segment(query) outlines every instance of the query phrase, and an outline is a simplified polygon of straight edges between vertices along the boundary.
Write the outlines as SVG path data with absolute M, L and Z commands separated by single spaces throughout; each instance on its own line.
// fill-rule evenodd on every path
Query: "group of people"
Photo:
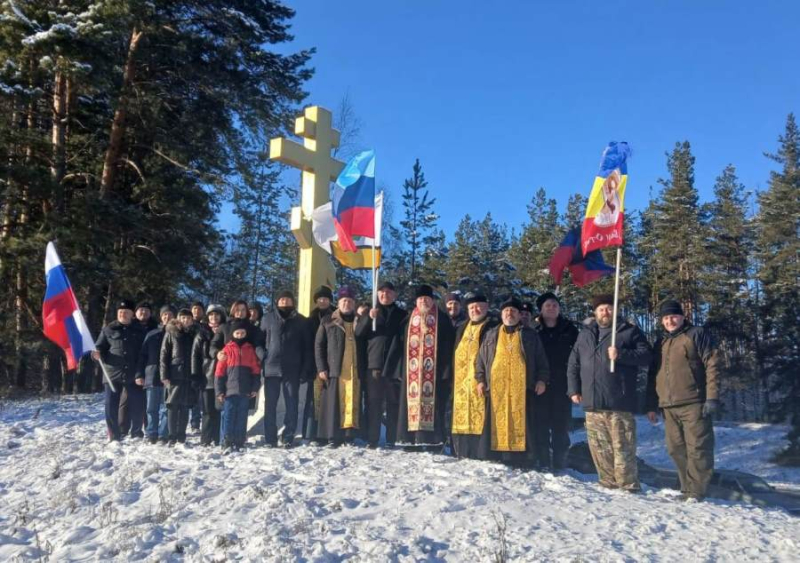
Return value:
M 262 384 L 264 389 L 264 444 L 270 447 L 293 447 L 300 422 L 302 436 L 313 443 L 337 446 L 358 437 L 378 448 L 385 427 L 385 445 L 415 445 L 449 451 L 461 458 L 494 460 L 517 466 L 560 471 L 566 468 L 572 403 L 581 404 L 585 413 L 587 439 L 601 486 L 632 492 L 641 490 L 637 472 L 635 419 L 638 373 L 648 371 L 647 414 L 653 423 L 662 409 L 668 450 L 678 468 L 683 497 L 702 499 L 713 472 L 713 415 L 718 405 L 717 352 L 706 331 L 688 323 L 678 302 L 666 300 L 659 310 L 664 333 L 652 347 L 640 328 L 620 318 L 613 336 L 614 296 L 597 294 L 592 300 L 593 317 L 578 325 L 562 315 L 560 298 L 550 291 L 539 295 L 534 305 L 509 296 L 494 315 L 483 291 L 446 295 L 440 307 L 433 287 L 420 284 L 407 311 L 397 303 L 397 289 L 388 281 L 377 289 L 377 306 L 358 305 L 352 289 L 320 287 L 314 294 L 315 307 L 307 317 L 297 312 L 295 296 L 287 290 L 279 294 L 271 311 L 236 300 L 227 313 L 220 305 L 195 303 L 191 309 L 160 308 L 160 324 L 154 327 L 149 304 L 118 303 L 117 319 L 104 328 L 97 342 L 95 355 L 113 386 L 106 384 L 106 418 L 110 440 L 120 440 L 124 433 L 172 444 L 185 442 L 190 408 L 202 410 L 201 444 L 237 449 L 245 444 L 248 412 Z M 282 436 L 278 436 L 277 405 L 282 395 L 285 410 Z M 307 382 L 304 413 L 299 413 L 300 388 Z

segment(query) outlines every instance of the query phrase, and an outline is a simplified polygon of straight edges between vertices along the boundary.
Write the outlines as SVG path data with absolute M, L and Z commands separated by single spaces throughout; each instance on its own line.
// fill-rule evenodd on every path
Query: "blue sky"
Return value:
M 290 49 L 316 47 L 314 78 L 308 83 L 309 103 L 334 109 L 347 92 L 362 123 L 360 146 L 377 150 L 377 181 L 389 187 L 397 209 L 403 180 L 410 176 L 414 158 L 420 158 L 441 217 L 440 225 L 450 236 L 464 213 L 480 218 L 489 210 L 496 219 L 518 229 L 527 218 L 526 206 L 539 185 L 559 201 L 561 211 L 571 193 L 588 194 L 603 148 L 609 140 L 627 140 L 633 148 L 626 208 L 642 210 L 658 178 L 666 176 L 665 154 L 677 141 L 690 140 L 696 160 L 696 184 L 703 202 L 711 198 L 714 179 L 729 162 L 736 166 L 740 180 L 750 189 L 765 189 L 772 164 L 762 153 L 775 150 L 788 113 L 800 111 L 799 32 L 800 2 L 670 1 L 539 2 L 529 1 L 358 1 L 294 0 L 286 2 L 297 11 L 292 30 L 296 38 Z M 291 171 L 286 180 L 299 183 L 299 174 Z

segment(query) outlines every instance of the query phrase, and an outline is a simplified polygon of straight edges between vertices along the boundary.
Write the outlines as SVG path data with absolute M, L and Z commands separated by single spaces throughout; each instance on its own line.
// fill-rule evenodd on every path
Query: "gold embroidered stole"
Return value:
M 359 421 L 360 383 L 358 376 L 357 350 L 354 333 L 354 322 L 344 322 L 345 336 L 345 345 L 342 363 L 342 369 L 338 381 L 340 420 L 340 428 L 345 429 L 359 429 Z
M 435 398 L 436 376 L 438 309 L 434 308 L 423 316 L 416 307 L 410 317 L 406 342 L 406 390 L 408 430 L 413 432 L 420 431 L 433 431 L 435 423 Z
M 516 329 L 509 335 L 502 325 L 499 329 L 499 335 L 495 357 L 491 367 L 490 391 L 491 399 L 491 447 L 493 451 L 526 451 L 526 368 L 525 359 L 522 352 L 521 331 Z
M 452 424 L 452 434 L 463 434 L 480 435 L 483 431 L 485 419 L 485 399 L 478 394 L 475 376 L 476 362 L 480 347 L 480 333 L 486 322 L 485 320 L 478 324 L 468 323 L 455 353 L 454 396 L 454 404 Z

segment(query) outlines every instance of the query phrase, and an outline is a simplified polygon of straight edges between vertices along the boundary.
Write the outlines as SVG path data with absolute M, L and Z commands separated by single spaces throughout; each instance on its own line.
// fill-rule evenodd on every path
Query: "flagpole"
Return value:
M 116 389 L 106 369 L 104 362 L 98 356 L 98 362 L 101 367 L 104 377 L 110 388 L 112 393 L 116 393 Z
M 611 339 L 611 347 L 615 347 L 616 341 L 617 315 L 619 291 L 620 268 L 621 264 L 621 246 L 617 248 L 615 281 L 613 311 Z M 615 360 L 612 359 L 610 365 L 610 372 L 615 373 Z
M 376 267 L 376 257 L 375 234 L 373 234 L 371 247 L 372 249 L 372 309 L 377 308 L 377 287 L 378 275 L 377 273 L 378 271 Z M 372 330 L 375 331 L 377 326 L 377 319 L 373 317 L 372 322 Z

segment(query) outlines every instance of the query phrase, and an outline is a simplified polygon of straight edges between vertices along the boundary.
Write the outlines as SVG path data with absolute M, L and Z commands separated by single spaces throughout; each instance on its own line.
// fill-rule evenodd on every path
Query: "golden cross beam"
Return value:
M 318 106 L 305 108 L 303 116 L 298 117 L 295 122 L 295 133 L 304 140 L 302 145 L 289 139 L 277 138 L 270 140 L 270 158 L 302 170 L 301 205 L 292 209 L 291 220 L 291 229 L 300 246 L 299 280 L 297 296 L 297 307 L 301 314 L 308 315 L 313 307 L 313 292 L 320 284 L 335 288 L 335 270 L 328 254 L 313 241 L 310 218 L 313 210 L 330 200 L 330 182 L 335 181 L 345 164 L 331 156 L 331 151 L 339 146 L 340 132 L 332 128 L 332 112 Z

